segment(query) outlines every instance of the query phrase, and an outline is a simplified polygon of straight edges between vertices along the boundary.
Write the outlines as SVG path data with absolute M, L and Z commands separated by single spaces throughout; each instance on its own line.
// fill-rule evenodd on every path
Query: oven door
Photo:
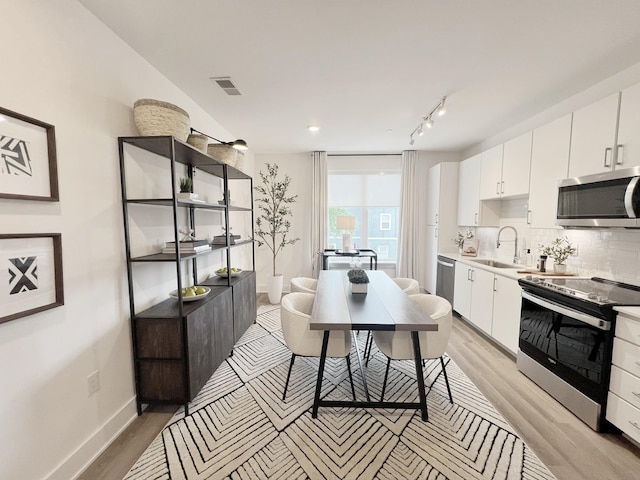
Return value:
M 521 351 L 591 399 L 601 404 L 604 400 L 609 375 L 612 341 L 611 322 L 605 319 L 592 316 L 560 304 L 523 291 L 522 300 L 519 345 Z

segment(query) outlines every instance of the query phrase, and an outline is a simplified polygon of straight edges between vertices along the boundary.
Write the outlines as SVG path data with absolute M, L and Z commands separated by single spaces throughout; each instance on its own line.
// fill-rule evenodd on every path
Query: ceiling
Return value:
M 640 1 L 634 0 L 305 0 L 79 0 L 87 8 L 234 135 L 245 139 L 254 153 L 287 153 L 320 150 L 331 152 L 398 152 L 404 150 L 461 151 L 549 108 L 555 104 L 640 61 Z M 447 96 L 447 113 L 410 146 L 408 136 L 443 96 Z M 209 78 L 230 77 L 242 95 L 229 96 Z M 320 131 L 312 135 L 306 128 L 311 124 L 320 125 Z

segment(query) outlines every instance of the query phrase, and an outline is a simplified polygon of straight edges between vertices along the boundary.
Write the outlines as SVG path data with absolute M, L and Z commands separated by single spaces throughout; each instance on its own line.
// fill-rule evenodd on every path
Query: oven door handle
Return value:
M 554 302 L 548 301 L 524 291 L 522 293 L 522 298 L 526 299 L 542 307 L 580 321 L 599 329 L 607 331 L 611 329 L 611 322 L 565 307 Z

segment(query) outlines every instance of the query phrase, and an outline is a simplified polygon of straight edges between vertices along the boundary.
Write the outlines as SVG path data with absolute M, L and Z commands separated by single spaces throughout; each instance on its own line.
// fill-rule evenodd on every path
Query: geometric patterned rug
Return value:
M 425 385 L 437 379 L 427 394 L 429 421 L 423 422 L 418 410 L 333 408 L 321 407 L 315 420 L 310 417 L 318 365 L 318 358 L 297 357 L 292 371 L 286 401 L 281 399 L 291 353 L 284 344 L 280 328 L 279 306 L 261 306 L 257 320 L 235 346 L 233 353 L 219 368 L 190 405 L 188 417 L 181 408 L 127 474 L 126 480 L 278 479 L 430 479 L 437 480 L 504 479 L 545 480 L 555 478 L 452 360 L 445 356 L 454 404 L 450 403 L 438 360 L 427 362 L 425 369 Z M 384 400 L 417 401 L 414 361 L 392 361 Z M 352 398 L 345 359 L 327 359 L 322 394 L 323 398 L 346 400 Z M 371 398 L 379 398 L 387 359 L 374 347 L 365 373 Z M 358 398 L 365 398 L 354 347 L 351 354 L 354 381 Z M 367 332 L 361 332 L 357 342 L 363 346 Z

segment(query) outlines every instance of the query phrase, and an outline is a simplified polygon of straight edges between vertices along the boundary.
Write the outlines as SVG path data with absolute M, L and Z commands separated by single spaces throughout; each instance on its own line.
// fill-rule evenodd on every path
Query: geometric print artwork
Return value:
M 234 347 L 233 353 L 214 374 L 190 405 L 188 417 L 181 407 L 128 473 L 125 480 L 304 479 L 468 480 L 472 479 L 517 480 L 550 480 L 554 477 L 452 360 L 444 355 L 454 403 L 450 403 L 438 360 L 428 361 L 424 370 L 429 416 L 428 422 L 422 422 L 419 412 L 413 410 L 333 408 L 321 407 L 315 420 L 311 416 L 318 362 L 317 358 L 298 357 L 292 371 L 286 401 L 281 400 L 290 357 L 279 327 L 279 306 L 260 307 L 257 320 Z M 417 401 L 415 370 L 411 361 L 392 361 L 384 400 Z M 330 359 L 326 362 L 322 398 L 346 400 L 351 399 L 351 389 L 344 359 Z M 387 359 L 374 345 L 366 372 L 370 396 L 379 398 Z M 357 397 L 365 396 L 355 351 L 352 347 L 351 360 Z M 364 345 L 366 331 L 358 335 L 359 344 Z
M 31 161 L 27 146 L 27 142 L 23 140 L 13 138 L 6 136 L 0 136 L 0 173 L 32 176 L 32 168 Z
M 9 276 L 9 294 L 11 295 L 38 289 L 37 272 L 37 256 L 33 256 L 29 257 L 10 258 L 8 270 Z

